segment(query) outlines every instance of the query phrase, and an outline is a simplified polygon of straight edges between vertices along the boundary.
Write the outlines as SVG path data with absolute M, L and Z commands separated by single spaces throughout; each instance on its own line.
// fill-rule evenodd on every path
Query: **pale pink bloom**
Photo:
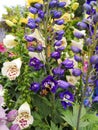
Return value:
M 88 61 L 84 61 L 83 72 L 87 72 L 88 68 Z
M 3 76 L 7 76 L 9 79 L 10 80 L 15 80 L 17 76 L 18 77 L 20 75 L 20 71 L 22 63 L 21 59 L 20 58 L 16 58 L 18 59 L 12 60 L 10 63 L 9 61 L 4 63 L 3 64 L 2 70 L 1 68 L 2 74 Z
M 13 124 L 18 124 L 21 129 L 25 129 L 25 128 L 29 127 L 30 124 L 33 124 L 34 119 L 33 118 L 31 114 L 30 107 L 28 103 L 26 102 L 24 103 L 20 106 L 20 107 L 18 111 L 18 115 L 14 121 Z

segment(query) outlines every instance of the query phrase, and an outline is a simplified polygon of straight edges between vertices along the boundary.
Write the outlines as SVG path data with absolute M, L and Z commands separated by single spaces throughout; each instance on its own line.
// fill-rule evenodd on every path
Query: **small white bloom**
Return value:
M 45 46 L 45 40 L 41 33 L 39 33 L 41 32 L 37 30 L 39 29 L 35 29 L 35 30 L 30 36 L 34 37 L 35 38 L 36 38 L 40 45 L 41 43 L 44 48 Z
M 33 123 L 34 120 L 31 114 L 30 107 L 28 103 L 26 102 L 24 103 L 20 106 L 20 107 L 18 111 L 18 115 L 14 121 L 13 124 L 18 124 L 19 125 L 21 129 L 25 129 L 25 128 L 29 127 L 29 125 Z
M 64 36 L 61 40 L 62 43 L 61 46 L 57 47 L 58 46 L 55 47 L 56 49 L 63 46 L 65 49 L 67 46 L 67 42 L 65 37 Z
M 22 63 L 21 59 L 19 58 L 17 59 L 16 59 L 10 62 L 9 61 L 4 63 L 3 62 L 3 66 L 1 70 L 3 76 L 7 76 L 9 79 L 10 80 L 15 80 L 17 76 L 18 77 L 20 74 L 20 70 Z
M 81 31 L 75 28 L 74 29 L 73 33 L 77 32 L 82 33 L 85 37 L 86 35 L 86 30 L 81 30 Z
M 71 5 L 71 0 L 58 0 L 61 2 L 66 2 L 66 3 L 65 7 L 69 5 L 70 3 Z
M 6 36 L 3 40 L 3 42 L 6 48 L 11 49 L 17 45 L 17 42 L 15 41 L 16 37 L 10 34 L 11 35 L 6 35 Z
M 31 58 L 35 57 L 40 60 L 44 62 L 46 61 L 45 54 L 45 52 L 43 51 L 39 53 L 35 52 L 30 52 L 28 53 L 30 57 L 33 57 Z
M 4 90 L 2 85 L 0 83 L 0 96 L 2 96 L 3 98 L 4 94 Z
M 70 76 L 66 76 L 67 81 L 71 84 L 74 85 L 78 82 L 79 78 L 80 77 Z
M 83 45 L 84 40 L 82 39 L 81 39 L 77 41 L 73 40 L 71 40 L 71 46 L 75 46 L 81 49 L 82 51 Z

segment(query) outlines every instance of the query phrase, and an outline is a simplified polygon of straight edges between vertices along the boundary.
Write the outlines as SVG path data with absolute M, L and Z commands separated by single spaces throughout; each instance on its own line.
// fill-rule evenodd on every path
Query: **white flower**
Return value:
M 77 32 L 83 34 L 85 37 L 86 35 L 86 30 L 81 30 L 81 31 L 75 28 L 74 29 L 73 33 Z
M 57 47 L 58 46 L 55 47 L 56 49 L 63 46 L 65 49 L 67 46 L 67 42 L 65 37 L 64 36 L 61 40 L 62 43 L 61 46 Z
M 18 124 L 19 125 L 21 129 L 25 129 L 25 128 L 29 127 L 29 125 L 33 123 L 34 120 L 31 114 L 30 107 L 28 103 L 26 102 L 24 103 L 20 106 L 20 107 L 18 111 L 18 115 L 14 121 L 13 124 Z
M 2 85 L 0 83 L 0 96 L 2 96 L 3 98 L 4 94 L 4 90 Z
M 82 51 L 83 45 L 84 40 L 82 39 L 81 39 L 77 41 L 73 40 L 71 40 L 71 46 L 75 46 L 81 49 Z
M 35 31 L 29 36 L 31 36 L 37 39 L 37 41 L 40 45 L 41 43 L 44 48 L 45 46 L 45 40 L 41 33 L 39 33 L 41 32 L 37 30 L 39 29 L 35 29 Z
M 66 2 L 66 5 L 64 6 L 69 6 L 67 5 L 71 4 L 71 0 L 58 0 L 61 2 Z
M 6 36 L 3 40 L 3 42 L 6 48 L 10 49 L 16 46 L 17 42 L 15 41 L 16 37 L 10 34 L 11 35 L 6 35 Z
M 17 59 L 16 59 L 10 62 L 9 61 L 4 63 L 3 62 L 3 66 L 1 70 L 3 76 L 7 76 L 9 79 L 10 80 L 15 80 L 17 76 L 18 77 L 20 74 L 20 70 L 22 63 L 21 59 L 19 58 Z
M 30 57 L 33 57 L 31 58 L 35 57 L 40 60 L 44 62 L 46 61 L 45 54 L 45 52 L 43 51 L 39 53 L 35 52 L 30 52 L 28 53 Z
M 70 76 L 66 76 L 67 81 L 71 84 L 74 85 L 78 82 L 79 78 L 80 77 Z

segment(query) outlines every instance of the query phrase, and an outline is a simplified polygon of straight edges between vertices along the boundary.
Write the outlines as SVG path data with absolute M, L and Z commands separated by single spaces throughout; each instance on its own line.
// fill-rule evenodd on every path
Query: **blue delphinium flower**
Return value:
M 72 69 L 74 66 L 73 60 L 67 59 L 61 63 L 62 65 L 63 66 L 67 69 Z
M 52 71 L 54 75 L 63 76 L 65 71 L 65 70 L 60 67 L 57 67 L 52 70 Z
M 34 57 L 30 59 L 29 65 L 34 67 L 35 70 L 39 70 L 45 65 L 43 64 L 42 64 L 40 60 L 35 57 Z
M 64 109 L 65 109 L 69 106 L 72 106 L 73 100 L 74 102 L 74 98 L 73 94 L 68 91 L 67 91 L 60 93 L 60 95 L 61 103 Z
M 71 86 L 70 83 L 67 82 L 63 80 L 58 80 L 58 86 L 63 89 L 67 89 L 68 88 Z
M 40 88 L 40 84 L 35 82 L 33 82 L 32 84 L 31 82 L 30 90 L 35 91 L 33 92 L 38 92 Z
M 75 76 L 79 76 L 83 73 L 82 72 L 80 69 L 76 68 L 75 67 L 72 71 L 72 74 Z
M 48 90 L 51 91 L 53 93 L 55 93 L 58 87 L 57 82 L 58 81 L 54 80 L 53 76 L 49 75 L 42 81 L 42 90 L 46 89 L 50 89 Z

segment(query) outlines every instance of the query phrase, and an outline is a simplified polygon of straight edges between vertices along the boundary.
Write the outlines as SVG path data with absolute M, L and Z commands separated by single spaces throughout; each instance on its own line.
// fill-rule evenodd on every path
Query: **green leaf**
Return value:
M 62 130 L 61 126 L 59 129 L 58 126 L 56 126 L 56 123 L 55 125 L 52 121 L 51 124 L 50 130 Z

